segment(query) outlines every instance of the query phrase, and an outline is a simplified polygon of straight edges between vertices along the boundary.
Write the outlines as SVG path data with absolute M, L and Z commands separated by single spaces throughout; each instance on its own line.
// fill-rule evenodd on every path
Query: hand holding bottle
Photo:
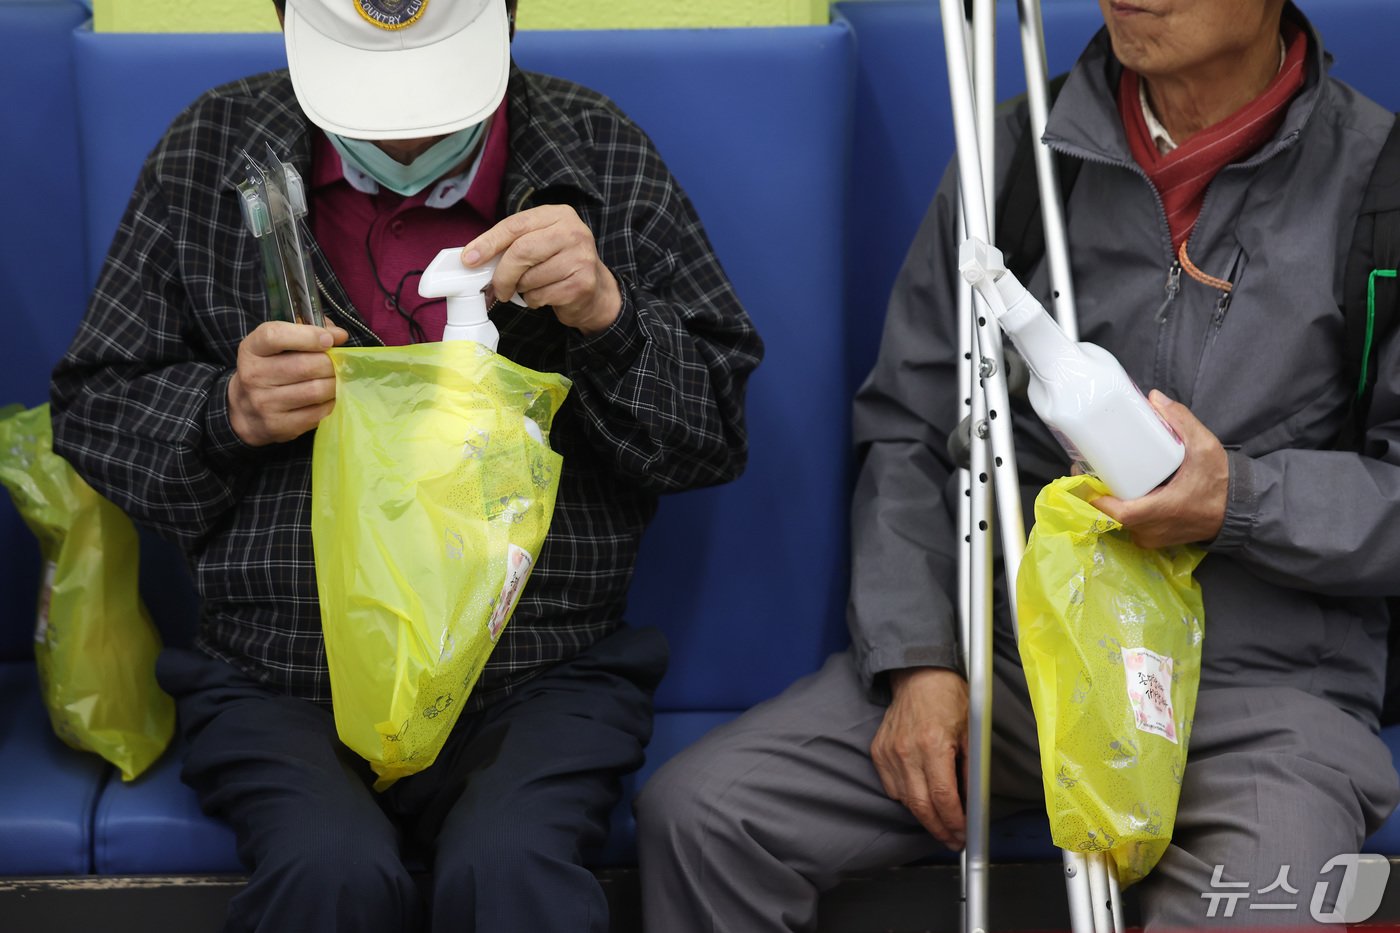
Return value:
M 463 263 L 473 268 L 499 256 L 499 262 L 492 285 L 495 296 L 519 293 L 530 308 L 550 306 L 560 322 L 587 335 L 599 334 L 616 320 L 622 307 L 621 293 L 615 277 L 599 257 L 593 233 L 573 208 L 566 205 L 544 205 L 511 215 L 467 245 L 463 251 Z
M 1218 536 L 1224 521 L 1229 491 L 1229 463 L 1227 454 L 1218 438 L 1185 406 L 1153 389 L 1148 400 L 1183 440 L 1186 450 L 1183 462 L 1169 481 L 1144 496 L 1129 501 L 1108 495 L 1095 501 L 1093 506 L 1123 524 L 1138 546 L 1151 549 L 1176 545 L 1208 542 Z

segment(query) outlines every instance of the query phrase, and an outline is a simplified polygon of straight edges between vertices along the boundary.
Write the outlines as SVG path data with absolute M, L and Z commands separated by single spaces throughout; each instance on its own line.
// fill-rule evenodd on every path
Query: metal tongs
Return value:
M 247 177 L 237 185 L 245 225 L 260 244 L 264 283 L 268 300 L 268 319 L 324 326 L 309 249 L 311 237 L 305 221 L 308 209 L 304 183 L 294 167 L 280 159 L 269 144 L 266 163 L 259 163 L 246 149 L 240 149 Z

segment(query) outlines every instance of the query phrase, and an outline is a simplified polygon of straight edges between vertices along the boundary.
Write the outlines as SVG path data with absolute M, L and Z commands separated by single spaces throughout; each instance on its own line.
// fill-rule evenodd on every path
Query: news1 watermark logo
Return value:
M 1390 874 L 1390 863 L 1384 856 L 1368 854 L 1347 854 L 1334 857 L 1323 866 L 1310 891 L 1305 890 L 1308 879 L 1300 879 L 1297 888 L 1290 882 L 1291 865 L 1283 864 L 1271 884 L 1253 891 L 1249 882 L 1224 880 L 1224 866 L 1215 864 L 1209 890 L 1200 895 L 1207 901 L 1206 918 L 1233 918 L 1237 909 L 1279 912 L 1281 920 L 1297 915 L 1305 906 L 1315 922 L 1334 924 L 1359 924 L 1373 916 L 1381 904 Z M 1249 902 L 1253 895 L 1268 896 L 1266 901 Z

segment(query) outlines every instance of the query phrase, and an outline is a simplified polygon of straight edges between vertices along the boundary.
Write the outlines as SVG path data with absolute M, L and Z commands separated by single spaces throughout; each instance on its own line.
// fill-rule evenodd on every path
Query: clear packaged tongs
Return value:
M 265 285 L 269 307 L 269 319 L 322 326 L 323 318 L 311 263 L 309 232 L 306 227 L 307 201 L 305 187 L 299 174 L 293 166 L 281 160 L 269 145 L 266 163 L 260 163 L 244 149 L 246 179 L 238 184 L 245 223 L 260 245 Z

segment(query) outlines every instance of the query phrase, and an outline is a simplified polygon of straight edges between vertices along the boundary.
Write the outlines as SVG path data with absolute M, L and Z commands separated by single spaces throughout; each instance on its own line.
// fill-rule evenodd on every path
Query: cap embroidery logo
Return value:
M 360 15 L 367 21 L 378 28 L 391 31 L 408 27 L 419 20 L 428 4 L 428 0 L 354 0 L 355 6 Z

